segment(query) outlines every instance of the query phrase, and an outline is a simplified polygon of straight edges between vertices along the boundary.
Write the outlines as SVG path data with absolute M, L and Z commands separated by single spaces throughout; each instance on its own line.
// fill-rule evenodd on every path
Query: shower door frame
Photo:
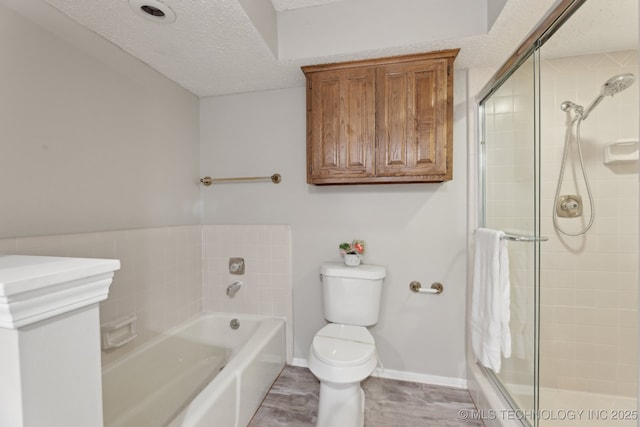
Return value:
M 559 0 L 556 5 L 541 21 L 538 26 L 531 31 L 524 40 L 507 60 L 490 79 L 480 91 L 476 97 L 478 100 L 478 105 L 484 101 L 504 83 L 508 78 L 524 61 L 530 57 L 533 51 L 537 49 L 561 27 L 587 0 Z
M 498 88 L 526 64 L 531 58 L 532 76 L 532 87 L 533 117 L 532 122 L 533 142 L 532 153 L 533 187 L 531 192 L 533 219 L 533 233 L 520 236 L 523 240 L 518 240 L 515 244 L 533 243 L 533 260 L 531 264 L 533 279 L 533 331 L 532 396 L 532 408 L 521 407 L 511 395 L 508 387 L 502 381 L 495 372 L 478 363 L 478 367 L 486 376 L 514 412 L 510 415 L 518 414 L 518 424 L 527 427 L 538 427 L 536 416 L 539 408 L 539 336 L 540 322 L 539 318 L 540 284 L 540 244 L 543 239 L 540 235 L 540 184 L 539 180 L 540 152 L 541 145 L 539 128 L 540 118 L 540 95 L 539 48 L 540 44 L 536 41 L 535 45 L 518 61 L 516 66 L 510 68 L 498 85 L 484 98 L 478 103 L 478 118 L 479 151 L 478 162 L 480 203 L 478 204 L 479 210 L 479 226 L 487 226 L 486 202 L 487 198 L 486 163 L 486 142 L 487 144 L 485 101 L 498 92 Z M 492 418 L 497 415 L 492 413 Z

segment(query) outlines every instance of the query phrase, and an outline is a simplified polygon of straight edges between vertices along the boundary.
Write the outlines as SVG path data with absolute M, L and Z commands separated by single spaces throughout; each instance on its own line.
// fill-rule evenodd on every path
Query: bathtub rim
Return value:
M 486 427 L 529 427 L 521 421 L 499 416 L 499 414 L 504 414 L 513 412 L 513 408 L 507 401 L 491 380 L 475 362 L 472 357 L 467 366 L 468 386 L 468 390 L 476 407 L 480 414 L 488 415 L 495 414 L 495 419 L 482 419 Z
M 162 332 L 157 333 L 157 335 L 141 344 L 134 347 L 121 356 L 101 366 L 101 377 L 106 373 L 138 354 L 147 350 L 170 336 L 174 336 L 198 322 L 202 319 L 208 317 L 218 317 L 231 319 L 238 318 L 242 324 L 242 319 L 247 319 L 261 321 L 272 319 L 282 320 L 286 324 L 286 318 L 282 316 L 272 316 L 238 313 L 216 312 L 201 312 L 196 315 L 191 317 L 183 322 L 168 329 Z M 237 350 L 240 351 L 244 344 Z M 101 353 L 106 352 L 102 349 Z

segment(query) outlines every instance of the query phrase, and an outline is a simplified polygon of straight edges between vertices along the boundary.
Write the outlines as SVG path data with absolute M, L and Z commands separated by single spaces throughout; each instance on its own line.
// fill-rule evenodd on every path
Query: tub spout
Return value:
M 242 286 L 242 282 L 235 282 L 233 283 L 227 287 L 226 291 L 227 295 L 231 298 L 235 296 L 235 295 L 241 287 Z

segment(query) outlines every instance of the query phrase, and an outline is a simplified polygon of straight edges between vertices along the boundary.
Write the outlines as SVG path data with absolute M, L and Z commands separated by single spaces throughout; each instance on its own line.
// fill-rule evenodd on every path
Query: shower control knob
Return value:
M 556 206 L 556 213 L 558 217 L 567 218 L 573 218 L 578 217 L 582 215 L 582 199 L 580 195 L 563 195 L 559 197 L 558 202 Z
M 229 273 L 233 275 L 243 275 L 245 272 L 245 263 L 244 258 L 238 257 L 231 257 L 233 258 L 229 258 Z

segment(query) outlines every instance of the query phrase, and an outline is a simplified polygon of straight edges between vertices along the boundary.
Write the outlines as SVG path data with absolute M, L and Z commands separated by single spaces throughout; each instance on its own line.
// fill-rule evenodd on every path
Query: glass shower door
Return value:
M 640 237 L 638 135 L 640 111 L 638 81 L 640 76 L 638 41 L 638 0 L 564 0 L 536 32 L 538 38 L 519 47 L 503 75 L 499 73 L 483 92 L 480 108 L 482 207 L 480 225 L 526 238 L 509 241 L 512 355 L 502 359 L 500 370 L 484 370 L 516 412 L 495 414 L 499 419 L 524 417 L 523 423 L 538 427 L 573 426 L 637 426 L 638 370 L 638 288 Z M 632 35 L 628 38 L 593 40 L 578 36 L 592 33 L 602 35 Z M 599 19 L 606 10 L 608 19 Z
M 536 107 L 537 77 L 535 56 L 532 56 L 515 71 L 500 87 L 481 103 L 483 188 L 484 202 L 481 222 L 484 227 L 502 231 L 514 237 L 522 235 L 522 239 L 508 240 L 511 308 L 510 319 L 510 329 L 512 340 L 512 355 L 502 359 L 500 372 L 487 370 L 516 411 L 512 416 L 526 418 L 531 425 L 535 424 L 533 417 L 536 408 L 537 362 L 537 285 L 538 276 L 537 261 L 537 198 L 537 152 Z

